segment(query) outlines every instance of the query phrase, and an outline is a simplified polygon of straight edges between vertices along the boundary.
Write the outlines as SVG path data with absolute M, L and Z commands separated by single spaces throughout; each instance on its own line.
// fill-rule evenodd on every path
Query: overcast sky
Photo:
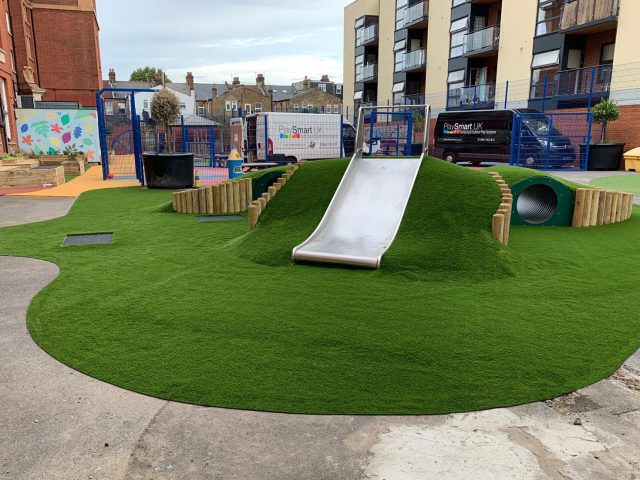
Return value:
M 105 75 L 109 68 L 115 68 L 119 80 L 128 80 L 131 71 L 137 67 L 149 65 L 164 68 L 172 81 L 183 82 L 186 71 L 192 71 L 197 82 L 229 82 L 233 76 L 239 76 L 244 83 L 254 83 L 256 73 L 264 73 L 268 83 L 288 84 L 308 76 L 317 78 L 326 73 L 334 80 L 342 82 L 343 9 L 351 0 L 98 0 L 102 62 Z

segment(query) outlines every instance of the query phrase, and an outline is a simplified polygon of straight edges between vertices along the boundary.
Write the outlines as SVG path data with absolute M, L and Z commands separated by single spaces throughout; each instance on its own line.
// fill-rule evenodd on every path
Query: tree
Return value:
M 602 136 L 601 140 L 604 144 L 606 136 L 606 131 L 608 123 L 618 120 L 620 117 L 620 111 L 617 105 L 613 102 L 603 98 L 592 110 L 594 122 L 602 125 Z
M 130 81 L 139 81 L 154 82 L 158 76 L 162 79 L 163 70 L 155 67 L 145 66 L 147 67 L 140 67 L 133 71 L 130 77 Z M 165 77 L 165 83 L 171 83 L 171 80 L 167 77 Z
M 180 102 L 176 95 L 167 89 L 163 89 L 155 93 L 152 98 L 151 105 L 151 117 L 160 125 L 166 127 L 170 124 L 178 119 L 180 114 Z

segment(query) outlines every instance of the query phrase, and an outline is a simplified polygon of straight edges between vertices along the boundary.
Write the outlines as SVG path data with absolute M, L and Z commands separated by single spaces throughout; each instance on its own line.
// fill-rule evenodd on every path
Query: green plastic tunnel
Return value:
M 571 226 L 574 207 L 574 192 L 567 186 L 553 179 L 546 177 L 534 177 L 511 185 L 514 204 L 511 225 L 546 226 Z

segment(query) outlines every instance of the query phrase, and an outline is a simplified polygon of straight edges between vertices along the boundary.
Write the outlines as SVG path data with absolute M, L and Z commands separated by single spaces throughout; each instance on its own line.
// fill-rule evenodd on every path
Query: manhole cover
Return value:
M 94 245 L 102 245 L 111 244 L 113 241 L 113 233 L 101 233 L 97 234 L 87 234 L 71 235 L 67 235 L 63 243 L 63 246 L 71 246 Z
M 235 215 L 232 215 L 228 216 L 205 216 L 197 217 L 198 222 L 211 222 L 232 221 L 242 220 L 246 219 L 242 216 Z

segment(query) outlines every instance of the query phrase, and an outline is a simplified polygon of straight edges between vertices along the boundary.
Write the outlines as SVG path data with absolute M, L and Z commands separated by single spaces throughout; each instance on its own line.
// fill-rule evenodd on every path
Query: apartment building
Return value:
M 346 108 L 355 109 L 364 104 L 404 104 L 429 103 L 436 110 L 528 107 L 547 110 L 583 109 L 603 98 L 611 98 L 623 105 L 640 105 L 640 49 L 635 47 L 633 38 L 640 13 L 639 0 L 357 0 L 345 7 L 344 54 L 344 103 Z

